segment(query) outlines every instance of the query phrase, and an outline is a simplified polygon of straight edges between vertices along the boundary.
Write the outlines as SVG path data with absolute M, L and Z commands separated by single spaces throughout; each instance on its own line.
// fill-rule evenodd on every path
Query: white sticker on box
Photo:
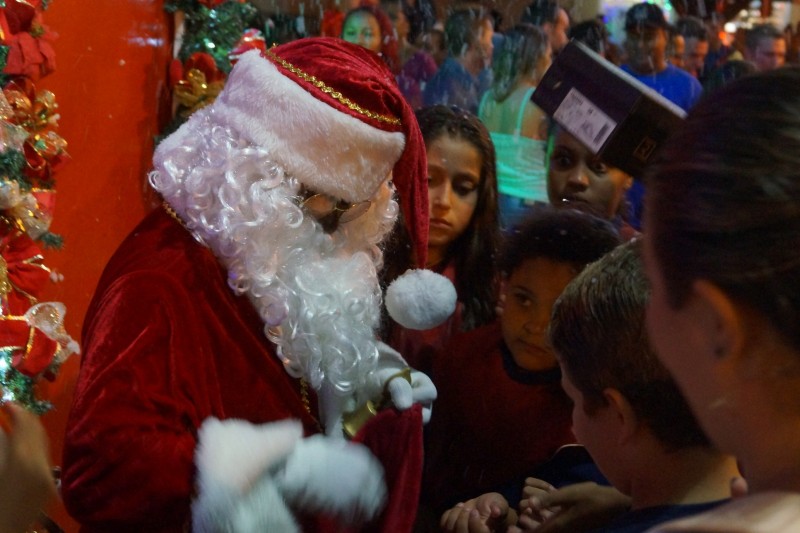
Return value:
M 576 89 L 572 88 L 555 111 L 554 118 L 568 131 L 588 147 L 594 153 L 598 152 L 618 124 L 596 106 Z

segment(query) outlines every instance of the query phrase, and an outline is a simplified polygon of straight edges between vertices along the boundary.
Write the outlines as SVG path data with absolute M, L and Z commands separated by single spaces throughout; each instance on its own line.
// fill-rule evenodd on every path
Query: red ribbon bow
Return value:
M 25 129 L 29 134 L 24 146 L 24 151 L 28 165 L 24 173 L 30 178 L 48 182 L 53 171 L 70 157 L 66 152 L 67 142 L 55 132 L 58 116 L 54 93 L 47 91 L 36 92 L 34 84 L 30 80 L 22 78 L 5 86 L 3 92 L 12 110 L 12 115 L 6 118 L 9 122 Z
M 59 347 L 58 343 L 46 335 L 43 331 L 30 325 L 23 316 L 2 316 L 0 320 L 0 349 L 12 349 L 12 366 L 18 371 L 30 377 L 35 377 L 45 372 L 50 365 Z

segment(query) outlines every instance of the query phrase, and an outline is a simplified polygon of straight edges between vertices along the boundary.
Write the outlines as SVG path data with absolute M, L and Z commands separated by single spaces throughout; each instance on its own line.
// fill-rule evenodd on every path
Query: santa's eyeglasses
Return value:
M 323 193 L 316 193 L 312 191 L 305 191 L 304 196 L 299 205 L 320 222 L 326 232 L 334 231 L 339 223 L 348 223 L 360 217 L 368 210 L 371 205 L 371 201 L 366 201 L 351 203 L 336 198 L 330 195 Z

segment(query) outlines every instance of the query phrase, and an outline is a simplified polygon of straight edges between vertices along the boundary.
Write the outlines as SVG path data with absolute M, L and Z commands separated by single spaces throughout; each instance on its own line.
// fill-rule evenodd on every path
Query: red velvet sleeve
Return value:
M 68 511 L 90 531 L 180 531 L 187 520 L 193 485 L 193 458 L 197 428 L 210 410 L 213 393 L 204 389 L 203 371 L 207 348 L 198 327 L 193 327 L 193 303 L 190 295 L 170 278 L 152 272 L 123 276 L 110 285 L 94 306 L 85 328 L 83 360 L 67 431 L 64 455 L 63 494 Z

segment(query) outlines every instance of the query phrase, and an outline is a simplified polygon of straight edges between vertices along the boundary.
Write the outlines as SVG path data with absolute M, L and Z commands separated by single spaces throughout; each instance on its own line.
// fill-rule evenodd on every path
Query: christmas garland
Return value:
M 48 282 L 60 277 L 44 265 L 43 249 L 61 248 L 62 238 L 49 231 L 55 200 L 54 173 L 68 158 L 65 140 L 57 133 L 58 113 L 54 93 L 35 87 L 40 79 L 52 73 L 55 68 L 53 42 L 56 36 L 41 20 L 48 4 L 47 0 L 0 0 L 0 169 L 0 383 L 2 400 L 17 402 L 40 414 L 49 409 L 51 404 L 36 397 L 34 385 L 41 378 L 54 379 L 60 366 L 68 356 L 79 351 L 78 345 L 63 329 L 65 306 L 58 302 L 39 302 L 39 297 Z
M 179 31 L 180 48 L 169 69 L 169 86 L 172 92 L 173 108 L 173 120 L 162 132 L 162 137 L 174 131 L 195 111 L 213 102 L 221 90 L 238 55 L 252 48 L 266 49 L 266 42 L 258 9 L 248 2 L 240 0 L 174 0 L 165 2 L 165 10 L 177 16 Z

